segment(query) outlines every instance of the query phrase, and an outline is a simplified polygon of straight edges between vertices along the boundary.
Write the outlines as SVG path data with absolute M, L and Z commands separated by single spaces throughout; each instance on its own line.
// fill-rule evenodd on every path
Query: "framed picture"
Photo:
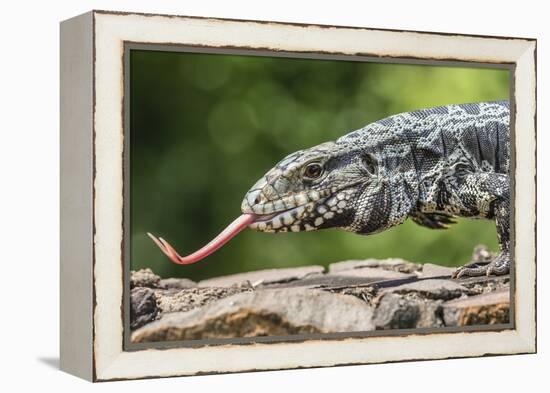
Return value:
M 535 39 L 482 36 L 93 11 L 61 23 L 61 369 L 92 381 L 206 374 L 536 352 L 536 129 L 536 43 Z

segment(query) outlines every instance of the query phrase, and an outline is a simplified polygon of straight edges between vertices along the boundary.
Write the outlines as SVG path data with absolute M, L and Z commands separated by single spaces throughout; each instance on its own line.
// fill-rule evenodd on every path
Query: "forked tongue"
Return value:
M 189 255 L 182 257 L 177 252 L 171 245 L 162 238 L 157 238 L 149 232 L 148 235 L 163 252 L 166 255 L 176 264 L 193 264 L 205 258 L 217 250 L 253 222 L 258 217 L 253 214 L 243 214 L 236 219 L 228 226 L 216 237 L 211 241 L 200 249 Z

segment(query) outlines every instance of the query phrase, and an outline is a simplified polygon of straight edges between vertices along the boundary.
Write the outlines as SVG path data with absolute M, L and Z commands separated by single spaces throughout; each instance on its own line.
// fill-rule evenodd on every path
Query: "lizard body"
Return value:
M 509 176 L 510 147 L 509 140 L 509 105 L 506 101 L 450 105 L 398 114 L 375 122 L 343 136 L 336 140 L 290 154 L 264 175 L 247 193 L 241 205 L 242 212 L 252 218 L 246 222 L 252 229 L 265 232 L 294 232 L 338 228 L 364 235 L 376 233 L 400 224 L 409 218 L 420 225 L 435 229 L 443 229 L 454 222 L 454 216 L 495 220 L 501 250 L 497 258 L 487 265 L 471 264 L 457 270 L 455 277 L 489 274 L 507 274 L 510 266 L 509 229 L 510 203 Z

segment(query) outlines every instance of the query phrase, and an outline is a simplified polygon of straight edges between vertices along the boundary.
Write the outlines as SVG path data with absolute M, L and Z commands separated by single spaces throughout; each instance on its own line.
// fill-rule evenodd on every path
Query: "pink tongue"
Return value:
M 149 232 L 148 235 L 163 252 L 166 255 L 176 264 L 193 264 L 203 259 L 217 250 L 253 222 L 258 217 L 253 214 L 243 214 L 236 219 L 228 226 L 215 238 L 202 248 L 187 256 L 181 257 L 169 243 L 162 238 L 157 238 Z

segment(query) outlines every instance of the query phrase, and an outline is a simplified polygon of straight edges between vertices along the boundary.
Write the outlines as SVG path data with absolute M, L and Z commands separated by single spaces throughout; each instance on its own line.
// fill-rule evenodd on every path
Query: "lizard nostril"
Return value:
M 258 194 L 254 200 L 254 204 L 258 204 L 261 202 L 261 198 L 262 199 L 260 194 Z

